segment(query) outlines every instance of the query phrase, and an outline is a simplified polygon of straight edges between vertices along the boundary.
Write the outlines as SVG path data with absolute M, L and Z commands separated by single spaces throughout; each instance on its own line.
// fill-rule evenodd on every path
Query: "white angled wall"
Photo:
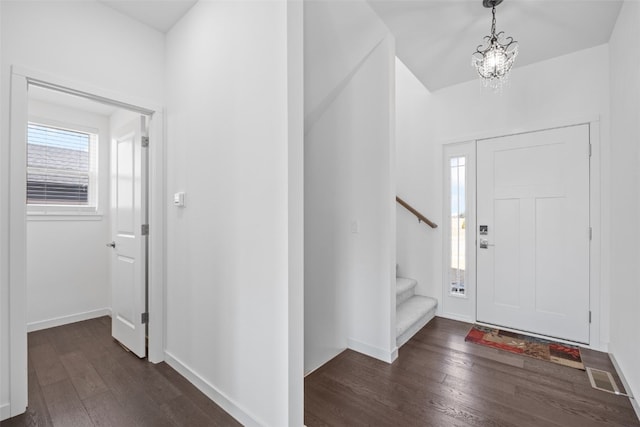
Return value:
M 110 238 L 108 215 L 109 211 L 108 185 L 109 179 L 109 119 L 105 116 L 42 102 L 30 100 L 29 105 L 29 115 L 32 120 L 44 119 L 53 120 L 55 124 L 77 125 L 86 128 L 94 128 L 98 133 L 98 215 L 79 216 L 29 215 L 27 225 L 27 322 L 29 330 L 36 330 L 90 317 L 107 314 L 110 303 L 109 251 L 105 244 Z
M 8 226 L 9 120 L 9 82 L 11 65 L 17 65 L 60 78 L 96 87 L 114 94 L 123 94 L 126 99 L 141 99 L 146 104 L 162 104 L 163 96 L 164 40 L 163 35 L 97 2 L 57 1 L 1 1 L 0 6 L 1 69 L 0 144 L 0 311 L 0 408 L 8 402 L 8 354 L 9 350 L 7 321 L 9 313 L 7 296 L 8 288 Z
M 302 238 L 301 216 L 289 218 L 290 207 L 302 203 L 301 192 L 290 193 L 290 183 L 300 183 L 301 158 L 290 167 L 291 149 L 301 155 L 301 134 L 296 148 L 291 148 L 288 102 L 292 102 L 287 73 L 293 72 L 288 55 L 288 37 L 301 37 L 289 23 L 290 5 L 285 2 L 204 2 L 197 3 L 167 35 L 167 186 L 169 201 L 175 192 L 185 192 L 185 208 L 168 207 L 167 220 L 166 350 L 169 363 L 190 378 L 206 393 L 244 424 L 278 426 L 303 424 L 300 395 L 292 397 L 300 407 L 290 406 L 289 387 L 294 387 L 292 393 L 302 393 L 301 362 L 298 381 L 289 382 L 289 365 L 302 357 L 302 321 L 290 317 L 289 297 L 300 296 L 293 305 L 302 304 L 301 281 L 291 282 L 290 274 L 303 267 L 290 264 L 289 244 Z M 296 223 L 301 225 L 297 232 L 289 227 Z M 300 81 L 301 76 L 293 75 L 290 81 Z M 290 342 L 291 333 L 301 338 Z
M 640 214 L 640 144 L 640 3 L 633 1 L 625 1 L 621 10 L 610 41 L 611 85 L 611 245 L 611 332 L 610 351 L 618 362 L 631 389 L 626 391 L 636 396 L 640 396 L 640 347 L 637 343 L 635 325 L 640 324 L 640 289 L 638 282 L 640 275 L 638 260 L 640 253 L 638 242 L 640 231 L 637 219 Z M 636 403 L 636 411 L 640 409 Z
M 365 2 L 336 2 L 313 1 L 305 3 L 305 373 L 314 370 L 347 347 L 387 361 L 394 358 L 395 345 L 395 295 L 392 291 L 395 263 L 394 147 L 393 118 L 394 43 L 385 27 Z

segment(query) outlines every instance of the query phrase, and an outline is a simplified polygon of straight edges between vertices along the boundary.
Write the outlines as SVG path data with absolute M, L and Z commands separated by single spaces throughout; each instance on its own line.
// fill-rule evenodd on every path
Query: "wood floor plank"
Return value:
M 60 356 L 61 362 L 67 371 L 72 382 L 79 396 L 82 400 L 94 395 L 106 392 L 108 388 L 93 366 L 82 353 L 76 352 L 71 352 Z
M 58 355 L 52 344 L 42 344 L 30 348 L 28 354 L 33 364 L 33 368 L 37 374 L 40 385 L 43 386 L 58 382 L 65 379 L 68 379 L 68 375 L 58 357 Z
M 175 425 L 182 426 L 216 426 L 215 422 L 204 412 L 197 407 L 189 398 L 183 395 L 180 395 L 173 399 L 168 401 L 161 405 L 163 411 L 168 419 L 170 419 Z
M 69 378 L 52 384 L 42 386 L 42 391 L 52 422 L 54 426 L 75 427 L 85 427 L 93 425 L 90 418 L 76 392 Z
M 38 330 L 40 331 L 35 331 L 28 334 L 28 346 L 29 348 L 45 344 L 50 344 L 49 337 L 50 336 L 47 332 L 47 330 Z
M 28 417 L 33 424 L 42 427 L 49 427 L 53 425 L 51 419 L 42 391 L 36 372 L 34 371 L 28 373 L 28 399 L 30 416 Z
M 91 419 L 94 426 L 99 427 L 135 427 L 136 423 L 132 418 L 128 416 L 110 391 L 99 394 L 96 394 L 83 400 L 85 408 Z
M 128 359 L 122 364 L 126 366 L 127 372 L 133 377 L 145 377 L 145 392 L 156 404 L 161 405 L 178 397 L 182 394 L 174 385 L 158 372 L 154 365 L 149 363 L 145 360 L 137 358 L 133 353 L 126 353 L 121 356 Z

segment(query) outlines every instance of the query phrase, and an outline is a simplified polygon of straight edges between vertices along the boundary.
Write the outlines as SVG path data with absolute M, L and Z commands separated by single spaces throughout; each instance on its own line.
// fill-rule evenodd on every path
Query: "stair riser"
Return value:
M 396 308 L 396 331 L 397 345 L 399 346 L 403 344 L 430 320 L 435 314 L 437 307 L 437 300 L 426 296 L 415 295 L 403 303 Z
M 414 288 L 414 287 L 411 288 L 401 293 L 396 295 L 396 306 L 398 306 L 406 301 L 415 295 Z

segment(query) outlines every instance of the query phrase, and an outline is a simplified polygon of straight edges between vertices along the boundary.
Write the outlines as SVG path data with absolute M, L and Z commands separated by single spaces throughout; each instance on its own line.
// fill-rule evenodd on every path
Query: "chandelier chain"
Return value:
M 496 13 L 495 4 L 492 8 L 492 18 L 491 35 L 492 39 L 495 39 L 496 38 L 495 34 L 496 30 Z

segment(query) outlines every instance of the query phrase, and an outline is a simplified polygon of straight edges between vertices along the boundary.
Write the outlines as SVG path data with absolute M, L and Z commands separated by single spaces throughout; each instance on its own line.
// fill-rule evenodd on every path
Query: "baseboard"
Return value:
M 348 348 L 355 351 L 366 355 L 385 362 L 387 363 L 391 363 L 397 359 L 398 355 L 398 350 L 397 345 L 390 351 L 369 345 L 350 338 L 348 338 L 347 343 Z
M 324 361 L 316 366 L 308 370 L 305 370 L 304 375 L 305 378 L 307 376 L 319 369 L 327 363 L 333 359 L 346 350 L 345 348 L 339 348 L 341 349 L 336 349 L 336 351 L 331 353 L 331 356 L 324 359 Z
M 85 312 L 39 321 L 33 322 L 27 324 L 27 332 L 31 332 L 41 330 L 73 323 L 100 317 L 105 316 L 111 316 L 111 308 L 103 308 L 101 309 L 93 310 Z
M 10 403 L 4 403 L 0 405 L 0 421 L 5 420 L 11 417 L 11 410 Z
M 473 324 L 474 320 L 469 316 L 464 316 L 443 312 L 439 312 L 441 313 L 436 313 L 436 317 L 439 317 L 451 320 L 453 320 L 465 323 Z
M 254 426 L 256 427 L 266 425 L 256 420 L 258 419 L 250 414 L 238 404 L 228 397 L 196 372 L 170 353 L 171 352 L 165 351 L 165 362 L 188 380 L 209 398 L 244 426 L 250 427 Z
M 629 385 L 613 353 L 608 353 L 614 367 L 624 387 L 627 394 L 635 395 L 634 394 L 632 389 Z M 640 420 L 640 405 L 636 399 L 637 398 L 629 398 L 629 400 L 639 420 Z

